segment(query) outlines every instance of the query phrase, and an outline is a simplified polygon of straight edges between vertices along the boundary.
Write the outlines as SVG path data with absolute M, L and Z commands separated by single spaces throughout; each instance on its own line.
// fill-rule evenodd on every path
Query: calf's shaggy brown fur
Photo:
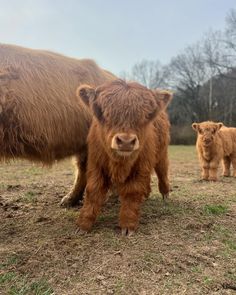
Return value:
M 88 110 L 78 99 L 75 94 L 78 85 L 85 83 L 95 86 L 102 84 L 106 81 L 114 79 L 113 75 L 101 69 L 91 60 L 79 60 L 67 57 L 54 53 L 45 51 L 28 49 L 16 46 L 0 44 L 0 160 L 15 158 L 23 158 L 35 161 L 40 161 L 46 164 L 52 164 L 55 160 L 59 160 L 70 156 L 77 156 L 78 171 L 74 186 L 69 194 L 63 199 L 62 203 L 66 205 L 73 205 L 79 201 L 82 197 L 86 182 L 86 163 L 87 153 L 86 140 L 91 120 L 91 114 Z
M 121 80 L 117 80 L 104 84 L 96 89 L 86 85 L 78 88 L 77 93 L 84 103 L 90 107 L 94 114 L 92 123 L 88 137 L 88 159 L 87 182 L 86 192 L 83 206 L 80 212 L 78 221 L 78 225 L 81 229 L 86 231 L 90 230 L 106 198 L 107 191 L 111 186 L 115 186 L 120 198 L 121 204 L 119 219 L 120 226 L 124 235 L 130 235 L 138 226 L 140 207 L 145 198 L 147 198 L 151 190 L 150 183 L 152 170 L 155 169 L 159 180 L 159 189 L 164 198 L 169 195 L 168 163 L 169 123 L 165 109 L 172 96 L 168 91 L 150 90 L 145 87 L 133 82 L 127 83 Z
M 196 146 L 202 171 L 202 179 L 204 180 L 217 181 L 217 171 L 220 163 L 223 159 L 223 176 L 230 176 L 230 168 L 231 162 L 233 167 L 233 176 L 236 177 L 236 128 L 229 128 L 224 126 L 223 123 L 217 123 L 210 121 L 199 123 L 193 123 L 192 127 L 197 133 L 197 139 Z

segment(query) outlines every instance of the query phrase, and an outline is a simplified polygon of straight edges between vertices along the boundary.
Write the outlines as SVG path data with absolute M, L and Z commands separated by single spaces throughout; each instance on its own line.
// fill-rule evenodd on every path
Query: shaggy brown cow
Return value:
M 91 60 L 79 60 L 67 57 L 51 52 L 28 49 L 16 46 L 0 44 L 0 159 L 23 158 L 35 161 L 40 161 L 46 164 L 52 164 L 55 160 L 59 160 L 69 156 L 78 155 L 77 160 L 78 167 L 80 172 L 76 178 L 74 186 L 69 194 L 63 198 L 62 203 L 66 205 L 75 205 L 82 197 L 86 182 L 86 178 L 85 174 L 87 151 L 86 144 L 87 133 L 91 122 L 91 114 L 83 104 L 78 102 L 78 99 L 75 94 L 77 86 L 84 83 L 96 86 L 115 78 L 112 74 L 101 69 Z
M 106 194 L 111 185 L 115 186 L 119 195 L 121 203 L 119 222 L 123 235 L 130 235 L 137 228 L 139 219 L 139 213 L 141 204 L 151 191 L 150 183 L 152 170 L 155 169 L 159 180 L 159 189 L 164 198 L 169 194 L 168 168 L 169 121 L 164 111 L 172 96 L 168 91 L 150 90 L 145 87 L 133 82 L 127 83 L 121 80 L 116 80 L 113 82 L 107 83 L 95 89 L 86 85 L 78 88 L 77 93 L 84 102 L 90 107 L 94 114 L 91 128 L 88 137 L 88 160 L 87 181 L 86 193 L 83 206 L 80 212 L 78 223 L 80 229 L 86 231 L 90 230 L 106 198 Z
M 217 181 L 217 170 L 221 161 L 223 160 L 223 176 L 230 176 L 230 164 L 232 163 L 234 171 L 233 172 L 233 176 L 236 177 L 236 128 L 228 128 L 222 125 L 224 123 L 217 123 L 209 121 L 199 123 L 193 123 L 192 126 L 194 130 L 198 133 L 196 145 L 197 150 L 202 171 L 202 179 L 204 180 Z

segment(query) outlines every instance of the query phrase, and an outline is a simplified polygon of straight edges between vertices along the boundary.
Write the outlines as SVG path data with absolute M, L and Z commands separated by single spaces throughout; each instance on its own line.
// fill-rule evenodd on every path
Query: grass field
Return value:
M 60 200 L 68 191 L 73 182 L 73 167 L 69 160 L 55 165 L 50 169 L 41 167 L 28 162 L 21 161 L 10 164 L 1 164 L 0 169 L 0 294 L 23 295 L 47 295 L 51 294 L 62 295 L 99 294 L 139 294 L 143 295 L 160 294 L 172 295 L 181 294 L 236 294 L 236 178 L 220 178 L 219 182 L 201 182 L 199 165 L 194 147 L 180 146 L 170 146 L 170 176 L 172 191 L 167 205 L 163 204 L 161 197 L 157 190 L 157 179 L 153 177 L 151 196 L 143 206 L 140 225 L 136 234 L 128 238 L 122 237 L 118 225 L 119 202 L 113 197 L 106 204 L 91 233 L 84 235 L 76 233 L 75 220 L 78 215 L 78 209 L 64 209 L 59 206 Z

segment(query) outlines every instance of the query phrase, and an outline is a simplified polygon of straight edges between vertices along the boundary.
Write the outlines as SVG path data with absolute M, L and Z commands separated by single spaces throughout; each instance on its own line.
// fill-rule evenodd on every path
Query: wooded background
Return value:
M 150 88 L 164 88 L 171 89 L 174 93 L 174 98 L 168 110 L 172 126 L 171 131 L 171 144 L 191 144 L 195 143 L 195 134 L 191 128 L 191 123 L 210 120 L 223 122 L 227 126 L 236 126 L 236 26 L 236 9 L 232 9 L 226 17 L 226 25 L 224 31 L 210 31 L 204 35 L 202 39 L 198 42 L 185 48 L 181 53 L 171 59 L 170 63 L 166 65 L 162 65 L 158 60 L 143 60 L 134 65 L 130 73 L 124 72 L 120 75 L 125 79 L 138 81 Z

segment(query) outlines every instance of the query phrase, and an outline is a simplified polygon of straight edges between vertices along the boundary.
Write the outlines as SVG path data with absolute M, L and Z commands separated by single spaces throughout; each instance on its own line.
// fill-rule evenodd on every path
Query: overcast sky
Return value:
M 117 74 L 123 71 L 129 71 L 133 65 L 143 59 L 158 60 L 163 64 L 167 63 L 177 54 L 188 45 L 192 44 L 200 39 L 210 29 L 217 30 L 225 28 L 225 17 L 231 8 L 236 8 L 236 0 L 36 0 L 0 0 L 0 42 L 22 45 L 26 47 L 47 49 L 75 57 L 82 58 L 86 57 L 94 59 L 99 65 Z

